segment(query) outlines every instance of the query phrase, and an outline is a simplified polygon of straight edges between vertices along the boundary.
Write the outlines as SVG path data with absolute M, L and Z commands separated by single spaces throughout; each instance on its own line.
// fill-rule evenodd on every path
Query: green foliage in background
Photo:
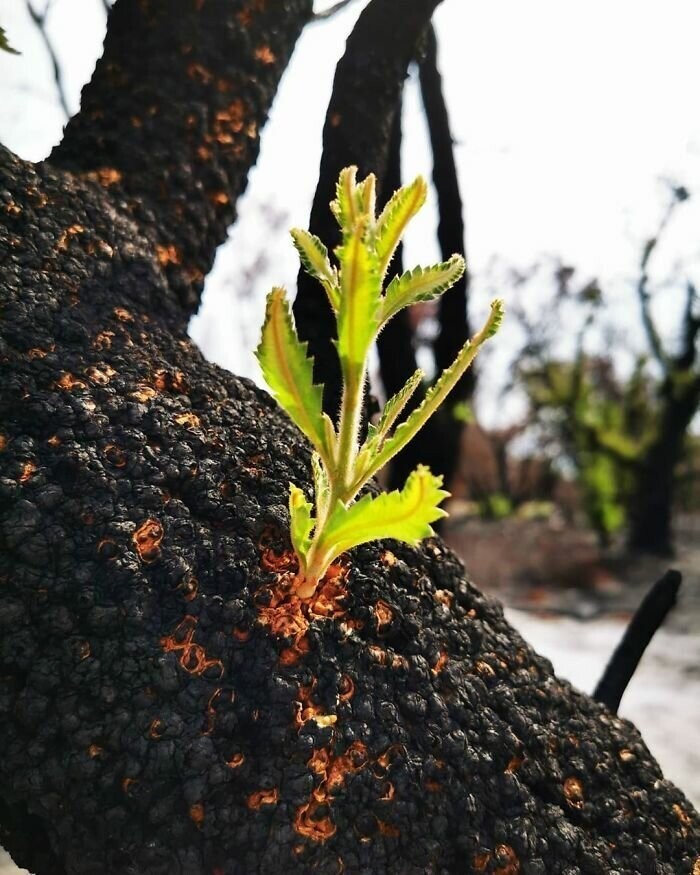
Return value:
M 547 361 L 536 366 L 526 366 L 521 369 L 522 381 L 531 404 L 541 423 L 555 435 L 574 467 L 588 521 L 604 544 L 627 522 L 627 506 L 634 492 L 639 463 L 655 435 L 658 421 L 650 382 L 644 373 L 645 361 L 641 358 L 628 381 L 620 381 L 614 374 L 612 364 L 608 359 L 580 356 L 576 362 Z

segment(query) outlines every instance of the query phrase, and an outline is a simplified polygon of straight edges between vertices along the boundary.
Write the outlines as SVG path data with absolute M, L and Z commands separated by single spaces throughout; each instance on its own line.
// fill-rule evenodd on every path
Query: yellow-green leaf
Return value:
M 437 409 L 457 383 L 474 359 L 485 341 L 494 335 L 502 322 L 504 313 L 503 302 L 498 298 L 491 302 L 490 314 L 484 325 L 470 340 L 466 341 L 452 365 L 444 371 L 427 392 L 422 404 L 411 412 L 406 420 L 397 426 L 395 433 L 385 441 L 382 447 L 372 460 L 369 468 L 362 472 L 361 481 L 363 483 L 379 470 L 409 442 Z
M 414 545 L 421 540 L 434 534 L 430 524 L 447 514 L 438 505 L 450 494 L 442 488 L 442 477 L 433 475 L 427 466 L 420 465 L 409 476 L 403 489 L 374 496 L 367 495 L 348 507 L 339 502 L 331 515 L 321 537 L 322 542 L 321 551 L 328 556 L 333 555 L 331 559 L 358 545 L 381 538 L 393 538 Z
M 355 194 L 355 200 L 359 215 L 368 217 L 369 221 L 373 223 L 375 219 L 376 203 L 376 176 L 371 172 L 361 183 L 357 184 Z
M 447 261 L 427 268 L 417 267 L 391 280 L 385 292 L 380 322 L 383 324 L 403 308 L 419 302 L 430 301 L 440 296 L 452 286 L 464 274 L 465 264 L 463 257 L 455 254 Z
M 391 197 L 377 220 L 374 235 L 380 275 L 383 278 L 405 229 L 408 223 L 424 204 L 427 194 L 427 184 L 423 177 L 419 176 L 409 185 L 398 189 Z
M 296 228 L 290 232 L 301 261 L 307 272 L 324 286 L 333 310 L 337 312 L 339 304 L 339 291 L 337 271 L 331 264 L 328 255 L 328 250 L 318 237 L 304 230 Z
M 265 319 L 260 343 L 256 351 L 263 375 L 274 397 L 293 421 L 308 438 L 322 457 L 327 458 L 331 455 L 326 439 L 326 429 L 322 414 L 322 403 L 323 387 L 313 383 L 313 360 L 307 356 L 307 342 L 301 343 L 296 334 L 284 288 L 275 288 L 268 294 Z
M 290 524 L 290 536 L 293 547 L 303 566 L 311 541 L 311 535 L 315 522 L 311 514 L 312 510 L 312 503 L 307 500 L 302 490 L 290 482 L 289 502 Z
M 320 456 L 314 452 L 311 459 L 315 496 L 316 511 L 319 518 L 325 518 L 329 503 L 331 490 L 329 474 Z
M 338 316 L 338 352 L 346 382 L 356 381 L 364 371 L 369 350 L 378 330 L 381 298 L 379 277 L 375 258 L 364 239 L 364 222 L 359 222 L 336 252 L 340 265 L 341 295 Z
M 340 173 L 338 182 L 336 186 L 336 199 L 330 203 L 330 207 L 344 235 L 352 232 L 359 215 L 356 193 L 357 187 L 356 181 L 357 167 L 351 166 L 343 169 Z
M 397 419 L 416 390 L 423 380 L 424 373 L 421 369 L 417 369 L 402 388 L 396 393 L 386 402 L 376 426 L 376 433 L 378 441 L 381 441 L 389 432 Z

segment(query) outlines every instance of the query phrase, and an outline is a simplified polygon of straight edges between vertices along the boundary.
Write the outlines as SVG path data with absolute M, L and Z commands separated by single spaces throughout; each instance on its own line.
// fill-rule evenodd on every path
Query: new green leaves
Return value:
M 461 256 L 455 255 L 446 262 L 427 268 L 418 267 L 395 278 L 391 281 L 385 293 L 381 316 L 382 325 L 402 309 L 415 303 L 429 301 L 439 297 L 459 280 L 464 273 L 465 265 Z
M 409 222 L 417 213 L 424 204 L 427 194 L 427 185 L 424 179 L 419 176 L 413 183 L 397 190 L 390 199 L 376 222 L 375 236 L 377 257 L 382 278 L 385 274 L 392 257 Z
M 370 348 L 378 332 L 379 325 L 380 285 L 376 257 L 365 240 L 366 222 L 364 216 L 345 237 L 343 244 L 335 250 L 340 263 L 341 295 L 337 319 L 338 333 L 338 352 L 346 382 L 357 382 L 363 377 Z
M 313 384 L 313 362 L 307 356 L 307 345 L 298 339 L 283 289 L 273 289 L 268 298 L 266 316 L 257 356 L 267 382 L 279 403 L 313 444 L 312 471 L 315 494 L 315 507 L 298 487 L 290 483 L 289 507 L 291 540 L 299 562 L 297 593 L 300 598 L 310 597 L 335 557 L 357 545 L 381 538 L 395 538 L 413 545 L 433 534 L 431 523 L 445 514 L 438 505 L 449 494 L 442 489 L 442 480 L 422 465 L 410 474 L 402 490 L 354 500 L 365 483 L 415 435 L 454 387 L 484 342 L 496 331 L 504 313 L 500 300 L 493 302 L 490 316 L 481 331 L 465 344 L 454 363 L 427 392 L 422 404 L 396 425 L 424 376 L 419 369 L 387 403 L 376 425 L 370 425 L 365 443 L 359 447 L 359 429 L 370 349 L 383 325 L 405 306 L 439 297 L 464 274 L 464 261 L 459 254 L 434 267 L 417 268 L 391 280 L 384 294 L 382 288 L 386 272 L 406 226 L 425 201 L 427 186 L 421 177 L 395 193 L 377 219 L 375 212 L 375 177 L 371 174 L 358 184 L 354 167 L 341 171 L 331 208 L 340 226 L 343 241 L 335 250 L 338 266 L 332 264 L 326 247 L 317 237 L 300 229 L 291 232 L 305 270 L 323 285 L 337 321 L 337 347 L 344 383 L 337 431 L 322 409 L 322 387 Z
M 328 250 L 319 238 L 302 229 L 292 229 L 291 234 L 294 244 L 298 252 L 302 263 L 307 273 L 319 281 L 324 286 L 332 308 L 336 313 L 339 306 L 339 296 L 338 277 L 336 269 L 331 266 L 328 255 Z
M 439 407 L 473 361 L 484 342 L 495 334 L 502 321 L 504 313 L 503 303 L 499 298 L 491 302 L 490 314 L 482 329 L 464 344 L 453 364 L 442 373 L 439 378 L 428 390 L 421 405 L 412 411 L 404 422 L 400 423 L 392 436 L 374 449 L 367 470 L 362 472 L 365 482 L 378 471 L 409 442 Z
M 402 489 L 387 493 L 383 493 L 376 497 L 366 495 L 353 504 L 346 506 L 339 501 L 330 517 L 321 538 L 322 548 L 329 549 L 336 556 L 358 545 L 382 538 L 393 538 L 415 545 L 421 540 L 434 534 L 430 523 L 447 515 L 438 505 L 450 494 L 442 489 L 442 477 L 433 475 L 426 466 L 421 465 L 411 473 Z
M 290 536 L 293 548 L 300 560 L 304 561 L 311 543 L 311 535 L 315 522 L 311 515 L 313 506 L 306 498 L 302 490 L 290 482 L 289 506 L 290 520 Z
M 322 403 L 323 388 L 313 383 L 313 362 L 306 354 L 307 344 L 299 341 L 292 320 L 284 289 L 274 288 L 268 296 L 261 340 L 256 353 L 263 375 L 275 398 L 295 423 L 322 455 L 328 455 L 327 430 L 323 422 Z

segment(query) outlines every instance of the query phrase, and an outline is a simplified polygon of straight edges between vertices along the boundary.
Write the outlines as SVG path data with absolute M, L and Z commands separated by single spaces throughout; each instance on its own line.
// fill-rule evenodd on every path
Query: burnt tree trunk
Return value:
M 682 457 L 687 431 L 700 405 L 700 377 L 687 370 L 685 374 L 676 372 L 665 380 L 662 390 L 662 409 L 657 437 L 639 464 L 640 472 L 636 478 L 637 488 L 630 504 L 629 513 L 630 518 L 629 547 L 632 551 L 661 556 L 671 556 L 673 552 L 672 518 L 676 469 Z
M 186 337 L 186 323 L 255 156 L 260 126 L 311 2 L 207 2 L 117 0 L 101 60 L 78 115 L 49 161 L 33 166 L 0 148 L 0 732 L 0 839 L 18 863 L 38 875 L 217 875 L 291 872 L 478 872 L 562 875 L 618 871 L 690 875 L 700 866 L 698 817 L 682 793 L 666 782 L 634 727 L 558 679 L 503 618 L 502 609 L 470 585 L 458 560 L 435 538 L 416 550 L 390 542 L 369 545 L 346 557 L 312 600 L 301 602 L 292 594 L 286 501 L 290 479 L 309 490 L 309 448 L 266 393 L 206 362 Z
M 421 94 L 426 115 L 433 157 L 432 177 L 438 200 L 439 220 L 437 232 L 442 257 L 445 261 L 454 254 L 465 254 L 463 208 L 454 155 L 454 147 L 438 64 L 436 34 L 431 24 L 426 31 L 420 47 L 424 53 L 419 67 Z M 391 461 L 389 483 L 391 488 L 401 488 L 411 471 L 419 464 L 428 464 L 434 473 L 442 475 L 448 487 L 459 465 L 463 424 L 454 414 L 455 405 L 471 397 L 474 387 L 474 370 L 472 366 L 465 374 L 453 391 L 448 402 L 433 416 L 410 444 Z M 439 332 L 433 347 L 437 375 L 451 365 L 469 335 L 467 311 L 468 275 L 466 271 L 457 284 L 440 298 L 438 314 Z M 388 397 L 398 391 L 417 367 L 410 317 L 405 310 L 380 335 L 378 346 L 382 380 Z M 401 184 L 400 157 L 401 133 L 400 119 L 394 129 L 387 183 L 387 194 Z M 416 393 L 407 406 L 408 412 L 419 404 L 426 394 L 423 388 Z M 394 266 L 396 274 L 404 268 L 400 260 Z
M 376 173 L 378 195 L 382 192 L 394 115 L 399 107 L 404 80 L 417 43 L 440 0 L 413 0 L 409 5 L 403 0 L 374 0 L 363 11 L 347 43 L 346 51 L 337 68 L 323 132 L 323 150 L 318 181 L 310 217 L 310 229 L 332 250 L 340 241 L 339 229 L 327 206 L 335 196 L 335 186 L 340 170 L 346 166 L 357 165 L 359 179 L 371 172 Z M 302 270 L 298 277 L 298 290 L 294 305 L 294 315 L 300 337 L 309 343 L 309 353 L 315 360 L 314 372 L 317 382 L 324 382 L 324 408 L 334 421 L 339 408 L 342 391 L 340 369 L 333 340 L 335 336 L 335 322 L 325 294 L 320 285 Z

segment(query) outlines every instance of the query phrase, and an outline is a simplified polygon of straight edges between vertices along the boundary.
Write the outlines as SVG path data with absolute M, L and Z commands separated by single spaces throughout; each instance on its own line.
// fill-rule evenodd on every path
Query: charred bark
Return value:
M 379 336 L 377 344 L 382 385 L 387 398 L 399 391 L 413 374 L 417 367 L 414 335 L 410 319 L 410 310 L 405 308 L 389 321 Z M 401 162 L 402 134 L 402 114 L 400 105 L 395 114 L 393 122 L 384 181 L 384 201 L 402 185 Z M 392 273 L 398 275 L 403 272 L 403 243 L 399 243 L 392 262 Z M 392 461 L 390 479 L 391 488 L 395 488 L 394 463 Z M 398 485 L 403 485 L 404 480 Z
M 470 585 L 458 560 L 436 539 L 416 551 L 388 541 L 356 550 L 310 603 L 291 596 L 287 496 L 290 479 L 309 490 L 309 448 L 264 392 L 206 362 L 185 335 L 186 317 L 200 286 L 187 269 L 205 270 L 253 158 L 252 127 L 261 125 L 283 64 L 311 7 L 308 2 L 221 4 L 172 3 L 206 55 L 208 73 L 238 75 L 237 93 L 246 111 L 220 143 L 217 139 L 219 89 L 185 73 L 201 100 L 202 139 L 229 205 L 209 204 L 207 174 L 194 159 L 178 167 L 182 137 L 196 153 L 180 103 L 168 98 L 167 76 L 189 101 L 179 66 L 190 56 L 163 44 L 174 69 L 155 58 L 142 88 L 160 93 L 159 113 L 172 139 L 158 138 L 151 182 L 139 125 L 121 127 L 130 102 L 116 93 L 118 112 L 110 124 L 110 87 L 97 100 L 101 79 L 119 86 L 126 37 L 112 38 L 86 104 L 99 132 L 78 118 L 53 162 L 32 166 L 0 148 L 0 734 L 0 838 L 18 863 L 38 875 L 245 875 L 249 873 L 518 871 L 526 875 L 628 871 L 691 875 L 700 851 L 698 816 L 680 792 L 666 782 L 635 729 L 558 679 L 503 618 L 502 609 Z M 156 4 L 118 0 L 120 5 L 147 28 Z M 120 137 L 131 137 L 144 165 L 134 162 Z M 245 42 L 232 69 L 229 39 Z M 155 30 L 139 50 L 158 49 Z
M 617 713 L 621 699 L 647 647 L 669 612 L 675 605 L 682 578 L 678 571 L 670 570 L 654 584 L 643 600 L 627 628 L 621 641 L 611 658 L 593 694 L 594 698 L 608 707 L 613 713 Z
M 682 456 L 686 433 L 700 405 L 700 372 L 698 368 L 698 338 L 700 334 L 700 298 L 693 283 L 689 281 L 686 287 L 686 303 L 681 332 L 681 347 L 676 356 L 669 355 L 663 347 L 658 329 L 651 312 L 651 295 L 649 289 L 649 265 L 675 211 L 690 196 L 686 188 L 677 186 L 671 189 L 671 197 L 655 235 L 648 240 L 642 252 L 637 290 L 642 320 L 650 351 L 663 375 L 659 391 L 659 423 L 656 436 L 638 463 L 634 491 L 629 509 L 630 522 L 628 544 L 632 551 L 670 557 L 673 553 L 672 517 L 675 488 L 675 472 Z
M 629 550 L 661 556 L 673 556 L 672 514 L 675 489 L 675 473 L 682 456 L 688 428 L 700 405 L 700 377 L 691 372 L 677 372 L 665 380 L 662 389 L 662 411 L 657 437 L 640 461 L 636 482 L 637 487 L 629 508 L 630 523 Z
M 434 28 L 430 25 L 421 44 L 423 55 L 419 67 L 422 100 L 425 109 L 433 156 L 433 183 L 437 194 L 439 214 L 438 237 L 442 258 L 446 260 L 455 253 L 465 255 L 463 208 L 454 155 L 454 147 L 437 59 L 437 43 Z M 474 386 L 474 372 L 470 368 L 454 390 L 449 401 L 438 411 L 410 444 L 392 461 L 389 481 L 391 488 L 400 488 L 411 471 L 419 464 L 428 464 L 434 472 L 442 475 L 448 487 L 458 467 L 463 427 L 462 421 L 454 415 L 454 405 L 471 397 Z M 440 298 L 438 314 L 439 333 L 433 346 L 437 374 L 451 365 L 469 335 L 467 310 L 468 272 L 458 283 Z M 394 327 L 388 326 L 380 337 L 379 346 L 382 379 L 388 396 L 399 390 L 415 370 L 416 362 L 408 313 Z M 386 188 L 392 190 L 400 185 L 400 127 L 397 144 L 392 147 L 392 182 Z M 412 409 L 425 396 L 423 392 L 416 394 L 408 409 Z

